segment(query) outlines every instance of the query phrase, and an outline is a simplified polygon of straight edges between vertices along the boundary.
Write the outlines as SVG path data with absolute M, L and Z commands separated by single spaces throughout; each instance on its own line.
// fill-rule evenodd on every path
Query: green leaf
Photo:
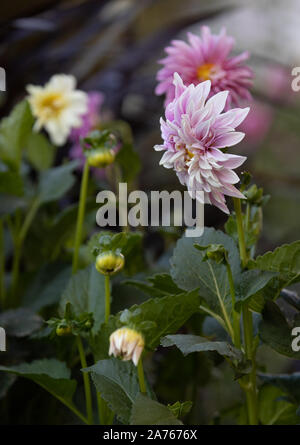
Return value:
M 4 172 L 0 172 L 0 193 L 3 193 L 9 195 L 22 196 L 24 192 L 23 187 L 23 182 L 22 178 L 18 173 L 11 171 L 2 171 Z
M 149 398 L 143 394 L 139 394 L 132 408 L 132 411 L 130 424 L 133 425 L 182 425 L 182 422 L 175 417 L 170 408 Z
M 12 214 L 19 208 L 23 208 L 27 207 L 28 203 L 26 199 L 12 195 L 1 195 L 0 198 L 0 217 L 4 216 L 2 215 Z
M 18 308 L 5 311 L 0 314 L 0 326 L 4 328 L 9 336 L 22 338 L 27 336 L 40 329 L 43 323 L 43 321 L 41 317 L 30 310 L 23 308 Z
M 193 335 L 168 335 L 162 339 L 161 343 L 163 347 L 175 346 L 185 355 L 195 352 L 204 352 L 211 351 L 216 352 L 221 355 L 235 360 L 241 361 L 243 358 L 242 352 L 227 342 L 221 341 L 209 341 L 205 338 L 199 336 Z
M 140 160 L 138 154 L 134 150 L 132 143 L 124 142 L 121 148 L 117 153 L 115 161 L 120 165 L 122 173 L 122 181 L 128 183 L 132 182 L 136 177 L 140 170 L 141 166 Z
M 174 282 L 169 274 L 165 273 L 159 273 L 147 278 L 148 283 L 136 280 L 126 280 L 125 283 L 126 284 L 134 286 L 140 289 L 147 294 L 154 297 L 159 297 L 163 295 L 174 295 L 179 294 L 184 291 L 178 287 Z
M 178 401 L 172 404 L 168 404 L 168 407 L 172 412 L 176 418 L 178 418 L 183 417 L 189 413 L 192 408 L 193 404 L 194 403 L 190 401 L 180 402 Z
M 73 161 L 66 164 L 43 171 L 40 174 L 39 182 L 38 187 L 38 198 L 41 203 L 45 203 L 53 201 L 58 199 L 62 197 L 73 185 L 75 181 L 75 178 L 72 173 L 79 163 L 77 161 Z
M 111 410 L 117 414 L 118 418 L 126 424 L 130 423 L 129 422 L 132 406 L 139 392 L 139 383 L 136 369 L 132 362 L 124 362 L 113 357 L 112 359 L 98 361 L 96 364 L 88 368 L 81 370 L 84 372 L 91 372 L 92 379 L 97 389 L 101 396 L 107 403 Z
M 145 339 L 146 349 L 154 350 L 160 344 L 160 338 L 168 334 L 175 333 L 193 314 L 199 310 L 199 303 L 198 290 L 191 292 L 151 299 L 139 305 L 134 305 L 130 308 L 119 313 L 115 316 L 111 316 L 107 325 L 102 326 L 93 346 L 93 351 L 97 359 L 99 359 L 107 357 L 109 346 L 109 336 L 113 331 L 122 326 L 131 326 L 142 333 Z
M 0 400 L 5 397 L 11 387 L 14 383 L 17 377 L 15 375 L 7 373 L 0 373 Z
M 7 367 L 9 366 L 0 366 L 0 371 L 5 371 L 31 380 L 38 384 L 65 404 L 73 406 L 72 399 L 78 383 L 74 380 L 70 380 L 70 371 L 64 363 L 55 359 L 43 359 L 41 360 L 37 360 L 30 363 L 25 363 L 15 366 Z
M 74 233 L 76 228 L 76 224 L 78 211 L 78 203 L 65 207 L 62 212 L 56 216 L 51 225 L 49 225 L 46 238 L 44 242 L 45 250 L 49 251 L 50 258 L 54 259 L 58 257 L 61 250 L 66 243 L 71 240 L 73 245 Z M 95 219 L 94 210 L 98 207 L 94 199 L 87 199 L 86 203 L 84 225 L 84 233 L 88 231 L 91 212 L 93 212 L 93 223 Z M 94 261 L 94 257 L 90 259 Z
M 89 266 L 85 269 L 78 272 L 72 276 L 61 298 L 60 305 L 60 313 L 63 317 L 67 302 L 70 302 L 73 310 L 76 316 L 79 316 L 84 313 L 92 313 L 94 320 L 92 331 L 94 333 L 98 332 L 101 325 L 104 321 L 105 317 L 105 298 L 104 294 L 105 290 L 105 280 L 103 275 L 96 271 L 94 264 Z
M 43 308 L 56 303 L 60 300 L 61 296 L 67 285 L 71 274 L 71 268 L 61 263 L 52 263 L 42 267 L 37 273 L 28 289 L 27 289 L 23 299 L 23 304 L 28 307 L 36 311 L 38 311 Z
M 300 351 L 296 352 L 292 350 L 292 342 L 293 338 L 291 334 L 293 326 L 289 326 L 288 322 L 278 306 L 273 301 L 268 301 L 262 313 L 262 319 L 259 325 L 259 335 L 262 341 L 280 354 L 296 359 L 300 359 Z M 295 326 L 299 326 L 299 318 L 295 320 Z
M 227 274 L 226 266 L 210 260 L 202 262 L 206 252 L 195 249 L 194 244 L 202 246 L 206 246 L 210 244 L 222 244 L 228 252 L 228 258 L 231 268 L 234 281 L 239 277 L 241 271 L 240 266 L 240 259 L 238 250 L 234 240 L 222 232 L 211 228 L 205 228 L 203 235 L 201 237 L 189 238 L 183 237 L 177 243 L 171 262 L 171 275 L 175 283 L 182 289 L 189 290 L 199 288 L 200 294 L 205 300 L 210 310 L 222 317 L 225 309 L 230 316 L 232 311 L 229 284 Z
M 1 160 L 12 167 L 13 169 L 18 170 L 20 165 L 21 160 L 22 150 L 25 145 L 28 135 L 30 134 L 33 123 L 33 117 L 27 100 L 24 100 L 16 105 L 8 117 L 1 120 L 0 127 L 0 154 Z
M 291 284 L 300 281 L 300 241 L 297 241 L 291 244 L 286 244 L 281 246 L 274 250 L 256 258 L 249 263 L 248 267 L 254 269 L 258 269 L 266 271 L 278 272 L 280 274 L 280 278 L 286 283 Z
M 237 283 L 235 283 L 236 287 L 236 307 L 239 311 L 244 303 L 249 303 L 251 309 L 257 312 L 261 312 L 263 308 L 265 301 L 260 292 L 268 285 L 273 278 L 277 276 L 277 272 L 272 272 L 256 270 L 250 270 L 242 273 Z
M 291 402 L 297 404 L 295 405 L 300 405 L 300 372 L 296 372 L 289 374 L 280 374 L 276 375 L 268 374 L 259 374 L 260 379 L 264 382 L 274 386 L 282 390 L 288 397 Z
M 55 157 L 56 151 L 56 147 L 53 146 L 43 134 L 33 132 L 29 134 L 26 143 L 26 152 L 27 158 L 31 165 L 38 170 L 44 170 L 49 169 L 52 165 Z
M 296 415 L 297 405 L 293 404 L 286 400 L 284 400 L 284 395 L 283 391 L 278 388 L 266 384 L 261 387 L 259 394 L 259 416 L 260 422 L 264 425 L 293 425 L 299 423 L 299 417 Z

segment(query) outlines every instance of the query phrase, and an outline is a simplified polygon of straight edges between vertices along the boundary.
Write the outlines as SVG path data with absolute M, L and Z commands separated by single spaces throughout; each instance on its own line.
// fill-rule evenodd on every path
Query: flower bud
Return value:
M 112 149 L 104 148 L 93 150 L 88 154 L 88 162 L 91 167 L 102 168 L 104 168 L 114 162 L 115 157 L 115 153 Z
M 56 335 L 59 336 L 66 336 L 71 334 L 72 332 L 72 330 L 70 326 L 62 325 L 58 325 L 56 328 Z
M 107 251 L 100 253 L 96 258 L 95 266 L 96 266 L 97 271 L 105 275 L 111 275 L 116 273 L 123 268 L 125 261 L 124 257 L 121 253 L 117 253 L 112 251 Z
M 113 332 L 110 337 L 110 342 L 109 355 L 114 355 L 114 357 L 121 357 L 125 361 L 132 360 L 136 367 L 141 355 L 144 348 L 144 340 L 143 335 L 133 329 L 127 327 L 123 327 Z

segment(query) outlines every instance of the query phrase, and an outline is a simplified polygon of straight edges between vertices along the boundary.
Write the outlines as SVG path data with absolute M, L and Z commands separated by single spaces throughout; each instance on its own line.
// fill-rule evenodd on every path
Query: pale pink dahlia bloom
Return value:
M 228 91 L 220 92 L 208 99 L 211 88 L 211 81 L 206 81 L 196 85 L 190 84 L 187 88 L 179 75 L 175 72 L 174 76 L 175 98 L 166 108 L 165 114 L 166 120 L 161 119 L 161 132 L 164 143 L 153 148 L 158 151 L 165 150 L 160 162 L 165 168 L 173 168 L 182 184 L 186 185 L 192 197 L 197 197 L 195 191 L 204 191 L 204 202 L 215 206 L 229 214 L 224 195 L 241 198 L 245 197 L 232 185 L 239 181 L 239 176 L 232 170 L 238 167 L 245 161 L 246 157 L 222 152 L 223 148 L 235 145 L 243 139 L 245 134 L 234 130 L 244 120 L 249 111 L 249 107 L 242 109 L 238 108 L 222 113 L 228 96 Z
M 250 68 L 242 64 L 249 56 L 248 52 L 244 52 L 234 57 L 230 57 L 229 55 L 235 43 L 233 38 L 226 35 L 225 29 L 222 29 L 219 35 L 213 35 L 207 26 L 201 27 L 201 37 L 191 33 L 187 33 L 189 43 L 179 40 L 173 40 L 170 46 L 165 48 L 167 56 L 158 62 L 165 66 L 157 72 L 158 84 L 155 91 L 157 95 L 166 94 L 165 106 L 174 99 L 174 93 L 173 76 L 176 71 L 180 75 L 185 85 L 193 84 L 197 84 L 206 80 L 211 80 L 211 89 L 210 96 L 221 91 L 229 91 L 225 109 L 229 109 L 233 104 L 237 105 L 240 99 L 252 99 L 248 89 L 252 84 L 253 73 Z

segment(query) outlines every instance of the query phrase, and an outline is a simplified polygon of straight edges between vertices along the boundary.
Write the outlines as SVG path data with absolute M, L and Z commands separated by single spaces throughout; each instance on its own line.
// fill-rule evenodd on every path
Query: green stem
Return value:
M 98 391 L 97 394 L 97 398 L 98 410 L 99 420 L 101 425 L 108 425 L 112 423 L 114 415 L 107 405 L 105 401 L 105 400 L 102 399 L 101 395 Z M 107 324 L 110 314 L 110 279 L 109 275 L 105 275 L 105 323 Z
M 244 304 L 243 309 L 243 316 L 244 338 L 245 350 L 246 358 L 252 363 L 252 367 L 250 375 L 244 378 L 245 383 L 242 386 L 246 393 L 248 417 L 248 421 L 250 425 L 255 425 L 258 423 L 257 404 L 256 374 L 256 362 L 255 353 L 253 345 L 253 325 L 252 314 L 247 304 Z M 245 268 L 247 264 L 247 256 L 244 232 L 243 217 L 241 207 L 241 200 L 237 198 L 233 198 L 236 216 L 239 244 L 240 255 L 243 268 Z
M 107 323 L 110 315 L 110 279 L 109 275 L 105 275 L 105 323 Z
M 38 199 L 34 199 L 30 208 L 20 229 L 16 229 L 13 234 L 14 248 L 14 253 L 12 271 L 12 282 L 11 287 L 13 305 L 17 305 L 17 291 L 19 278 L 20 264 L 22 253 L 23 245 L 27 234 L 30 227 L 39 207 L 40 203 Z M 17 226 L 19 226 L 19 222 L 17 220 Z
M 77 272 L 78 268 L 79 255 L 79 251 L 82 239 L 82 232 L 85 212 L 85 208 L 87 195 L 88 182 L 89 172 L 89 165 L 86 159 L 85 163 L 82 176 L 80 193 L 78 213 L 77 216 L 77 220 L 75 237 L 73 258 L 72 271 L 73 274 Z
M 83 377 L 85 393 L 86 403 L 86 410 L 87 414 L 88 424 L 93 424 L 93 417 L 92 404 L 91 389 L 90 385 L 89 374 L 85 372 L 83 372 Z M 77 335 L 76 340 L 77 338 L 77 343 L 81 364 L 82 368 L 87 368 L 87 364 L 84 350 L 83 346 L 82 341 L 79 335 Z
M 234 336 L 233 340 L 234 344 L 237 348 L 241 348 L 240 329 L 240 318 L 239 314 L 235 309 L 235 304 L 236 300 L 235 295 L 235 290 L 233 278 L 231 269 L 230 265 L 228 261 L 226 261 L 226 265 L 229 284 L 231 297 L 232 301 L 233 323 Z
M 12 301 L 13 305 L 16 305 L 17 301 L 17 292 L 19 277 L 20 263 L 22 248 L 22 244 L 21 244 L 17 241 L 14 246 L 14 252 L 12 270 L 11 291 Z
M 6 299 L 5 290 L 5 252 L 4 237 L 3 226 L 3 222 L 0 218 L 0 300 L 1 308 L 4 309 L 5 307 L 5 297 Z
M 252 362 L 252 367 L 250 375 L 247 378 L 246 393 L 248 413 L 248 420 L 250 425 L 257 425 L 258 422 L 257 405 L 256 374 L 255 352 L 253 349 L 253 326 L 252 315 L 246 303 L 243 308 L 243 317 L 244 335 L 245 351 L 247 359 Z
M 141 393 L 147 394 L 145 393 L 147 393 L 145 381 L 144 372 L 143 366 L 142 357 L 140 357 L 137 367 L 139 383 Z
M 26 216 L 23 224 L 21 228 L 20 232 L 18 236 L 20 242 L 22 245 L 26 237 L 28 231 L 36 214 L 40 204 L 40 200 L 36 199 L 32 202 L 32 204 Z
M 245 240 L 243 222 L 241 206 L 241 200 L 237 198 L 233 198 L 234 206 L 236 215 L 237 227 L 239 242 L 240 255 L 242 263 L 242 266 L 245 267 L 247 263 L 247 256 Z

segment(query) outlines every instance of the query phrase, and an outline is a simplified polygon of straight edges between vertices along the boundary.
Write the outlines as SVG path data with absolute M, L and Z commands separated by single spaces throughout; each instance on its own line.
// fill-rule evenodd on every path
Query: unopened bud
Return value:
M 110 342 L 109 355 L 114 355 L 114 357 L 121 357 L 125 361 L 132 360 L 136 367 L 144 348 L 144 340 L 143 335 L 131 328 L 123 327 L 113 332 L 110 337 Z
M 72 330 L 70 326 L 60 326 L 58 325 L 56 329 L 56 335 L 59 336 L 66 336 L 71 334 L 72 332 Z
M 102 168 L 104 168 L 114 162 L 115 158 L 115 154 L 113 150 L 108 148 L 98 148 L 100 149 L 93 150 L 92 149 L 90 153 L 88 153 L 88 162 L 91 167 Z
M 97 271 L 105 275 L 111 275 L 116 273 L 122 269 L 124 265 L 125 262 L 124 257 L 121 253 L 116 253 L 112 251 L 107 251 L 100 253 L 96 258 L 95 266 L 96 266 Z

